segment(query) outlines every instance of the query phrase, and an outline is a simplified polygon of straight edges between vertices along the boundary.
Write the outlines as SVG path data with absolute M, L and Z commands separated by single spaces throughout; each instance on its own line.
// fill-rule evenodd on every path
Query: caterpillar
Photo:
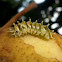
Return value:
M 43 25 L 43 20 L 41 23 L 37 23 L 37 19 L 35 22 L 31 22 L 31 19 L 28 20 L 30 21 L 25 22 L 23 19 L 21 23 L 18 21 L 17 20 L 17 24 L 13 23 L 14 27 L 10 28 L 9 27 L 11 35 L 15 36 L 16 37 L 24 36 L 25 35 L 30 34 L 33 35 L 31 34 L 38 36 L 46 38 L 44 39 L 49 39 L 53 38 L 53 33 L 54 31 L 49 29 L 49 27 L 48 29 L 49 24 L 45 25 Z

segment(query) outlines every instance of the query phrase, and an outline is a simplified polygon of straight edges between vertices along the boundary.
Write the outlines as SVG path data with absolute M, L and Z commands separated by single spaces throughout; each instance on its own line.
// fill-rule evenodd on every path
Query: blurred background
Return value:
M 50 24 L 49 28 L 52 30 L 53 30 L 61 35 L 62 35 L 62 0 L 0 0 L 0 27 L 1 27 L 6 23 L 15 15 L 21 11 L 26 7 L 32 2 L 34 1 L 38 6 L 38 7 L 33 9 L 26 14 L 19 18 L 18 21 L 21 21 L 21 19 L 25 19 L 23 20 L 28 21 L 30 17 L 31 18 L 33 23 L 35 20 L 38 20 L 38 22 L 44 21 L 44 24 L 48 24 L 49 23 Z

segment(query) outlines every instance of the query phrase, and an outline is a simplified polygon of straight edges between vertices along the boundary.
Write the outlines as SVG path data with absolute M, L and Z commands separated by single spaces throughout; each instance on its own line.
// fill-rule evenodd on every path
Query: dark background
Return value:
M 38 3 L 38 7 L 32 10 L 23 16 L 18 19 L 20 22 L 22 18 L 23 19 L 26 21 L 28 21 L 30 17 L 32 20 L 33 21 L 38 20 L 38 22 L 44 21 L 44 24 L 48 24 L 49 23 L 50 24 L 49 28 L 52 29 L 54 29 L 54 31 L 62 35 L 62 31 L 61 33 L 62 29 L 62 9 L 61 11 L 57 11 L 56 8 L 60 8 L 58 7 L 62 8 L 62 0 L 45 0 L 45 1 L 39 4 Z M 22 7 L 27 7 L 27 5 L 28 5 L 35 0 L 0 0 L 0 27 L 1 27 L 10 20 L 13 16 L 19 12 L 18 9 L 20 9 Z M 50 19 L 54 16 L 55 11 L 56 12 L 60 14 L 54 22 Z M 60 25 L 54 28 L 50 27 L 54 24 L 57 23 Z M 48 8 L 51 7 L 53 8 L 49 11 Z M 46 18 L 50 21 L 46 22 L 48 20 L 45 20 Z M 58 30 L 58 29 L 61 29 L 59 33 Z M 58 2 L 57 3 L 57 1 L 58 1 Z M 53 27 L 54 27 L 54 26 L 53 25 Z

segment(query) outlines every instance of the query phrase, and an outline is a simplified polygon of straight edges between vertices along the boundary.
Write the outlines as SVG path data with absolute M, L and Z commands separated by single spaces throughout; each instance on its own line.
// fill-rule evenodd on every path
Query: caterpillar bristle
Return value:
M 45 25 L 48 27 L 50 24 Z
M 19 21 L 16 22 L 19 23 Z
M 29 18 L 29 21 L 31 21 L 31 18 Z
M 14 32 L 14 30 L 9 31 L 12 32 Z
M 25 22 L 22 18 L 22 20 L 21 24 L 18 20 L 17 23 L 18 24 L 13 23 L 14 27 L 13 28 L 9 28 L 9 29 L 11 33 L 11 35 L 15 36 L 16 37 L 25 36 L 23 35 L 32 34 L 30 35 L 34 34 L 34 35 L 42 37 L 42 36 L 46 39 L 54 38 L 53 37 L 53 32 L 55 31 L 52 31 L 47 27 L 51 24 L 43 25 L 43 21 L 40 23 L 36 22 L 38 21 L 37 19 L 35 22 L 31 22 L 31 19 L 28 20 L 30 21 Z
M 32 24 L 31 20 L 30 18 L 28 22 L 27 21 L 27 25 L 30 29 Z
M 41 25 L 43 25 L 43 21 L 42 20 Z
M 37 23 L 38 20 L 34 21 Z

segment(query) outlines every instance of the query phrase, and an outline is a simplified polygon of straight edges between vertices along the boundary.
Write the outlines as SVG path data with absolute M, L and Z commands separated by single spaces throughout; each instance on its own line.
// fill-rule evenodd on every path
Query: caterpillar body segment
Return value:
M 13 23 L 14 27 L 12 28 L 10 28 L 11 35 L 15 36 L 16 37 L 24 36 L 25 35 L 30 34 L 34 34 L 34 35 L 42 37 L 42 36 L 46 39 L 54 38 L 53 37 L 53 31 L 52 31 L 48 28 L 49 24 L 47 25 L 43 25 L 43 20 L 41 23 L 37 23 L 37 19 L 36 21 L 32 23 L 31 20 L 30 18 L 28 22 L 25 22 L 23 19 L 21 23 L 18 21 L 17 20 L 17 24 Z
M 20 30 L 17 24 L 13 23 L 15 31 L 18 31 L 19 33 Z
M 32 27 L 32 23 L 30 18 L 28 22 L 27 21 L 27 25 L 30 29 Z
M 46 33 L 46 31 L 43 27 L 41 30 L 41 36 L 44 36 Z
M 40 27 L 39 23 L 36 23 L 36 29 L 39 30 L 40 28 Z

